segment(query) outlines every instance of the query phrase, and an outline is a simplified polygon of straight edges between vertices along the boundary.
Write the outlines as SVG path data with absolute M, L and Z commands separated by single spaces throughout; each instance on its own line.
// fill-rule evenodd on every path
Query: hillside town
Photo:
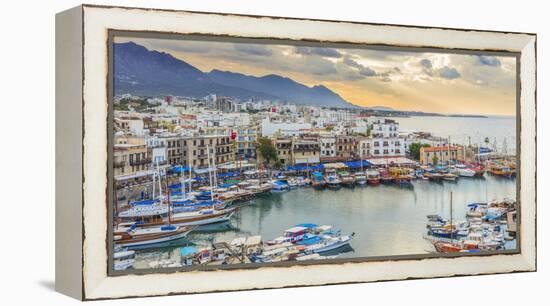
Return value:
M 124 95 L 116 97 L 114 125 L 115 130 L 114 149 L 115 176 L 120 177 L 136 175 L 149 169 L 151 164 L 192 166 L 195 170 L 208 167 L 206 147 L 211 147 L 211 163 L 222 169 L 246 169 L 259 166 L 267 166 L 258 151 L 258 140 L 263 137 L 268 138 L 276 149 L 278 159 L 271 162 L 270 166 L 278 169 L 298 165 L 342 162 L 356 160 L 371 160 L 377 163 L 417 163 L 410 159 L 409 146 L 414 142 L 436 147 L 447 146 L 447 139 L 420 132 L 401 132 L 398 123 L 391 119 L 365 116 L 358 111 L 286 104 L 268 101 L 256 101 L 238 102 L 226 97 L 209 96 L 201 99 L 168 96 L 164 97 L 146 98 Z M 454 159 L 464 152 L 464 147 L 451 147 L 450 155 Z M 427 165 L 431 160 L 420 159 Z

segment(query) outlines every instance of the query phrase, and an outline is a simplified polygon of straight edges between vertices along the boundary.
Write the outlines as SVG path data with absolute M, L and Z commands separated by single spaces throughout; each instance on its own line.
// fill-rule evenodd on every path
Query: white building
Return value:
M 167 150 L 166 139 L 160 138 L 157 136 L 149 136 L 145 138 L 146 145 L 151 151 L 151 160 L 153 165 L 160 164 L 164 164 L 167 160 Z
M 273 122 L 268 118 L 261 121 L 261 127 L 262 135 L 269 137 L 278 132 L 284 135 L 291 136 L 297 136 L 303 133 L 312 129 L 312 125 L 310 123 L 288 122 Z
M 393 120 L 381 118 L 375 120 L 373 123 L 373 128 L 371 132 L 371 157 L 386 157 L 405 156 L 405 141 L 399 137 L 399 123 Z
M 334 136 L 330 136 L 326 135 L 328 136 L 322 136 L 319 138 L 320 142 L 320 156 L 321 158 L 326 157 L 335 157 L 336 155 L 336 139 Z

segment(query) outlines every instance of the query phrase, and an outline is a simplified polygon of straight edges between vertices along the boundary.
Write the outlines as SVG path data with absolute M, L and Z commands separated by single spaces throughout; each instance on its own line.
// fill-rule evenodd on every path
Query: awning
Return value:
M 313 170 L 314 171 L 319 171 L 324 169 L 322 168 L 324 168 L 322 164 L 317 164 L 319 165 L 298 165 L 288 166 L 286 167 L 286 171 L 309 171 Z
M 385 166 L 394 164 L 397 165 L 415 165 L 417 162 L 414 160 L 409 159 L 404 157 L 384 157 L 380 158 L 373 158 L 368 160 L 368 161 L 371 165 L 378 166 Z
M 128 180 L 131 179 L 138 178 L 151 175 L 154 173 L 152 170 L 145 170 L 147 171 L 142 171 L 132 174 L 127 175 L 123 175 L 115 176 L 115 180 L 118 181 Z
M 366 167 L 370 166 L 370 163 L 366 160 L 360 161 L 362 160 L 355 160 L 357 161 L 352 161 L 344 162 L 345 165 L 350 168 L 357 168 Z
M 191 169 L 187 166 L 175 166 L 170 169 L 173 172 L 177 173 L 181 173 L 182 171 L 185 172 L 189 172 L 190 170 Z
M 305 164 L 309 163 L 313 164 L 321 162 L 320 161 L 319 157 L 311 157 L 307 158 L 296 158 L 295 163 L 296 164 Z
M 340 169 L 348 167 L 343 163 L 325 163 L 323 165 L 325 169 Z

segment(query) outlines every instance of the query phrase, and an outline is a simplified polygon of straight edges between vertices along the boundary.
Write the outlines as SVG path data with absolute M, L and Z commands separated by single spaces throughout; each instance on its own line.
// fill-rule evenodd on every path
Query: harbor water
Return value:
M 506 140 L 506 150 L 508 154 L 515 154 L 516 146 L 516 118 L 509 116 L 491 116 L 486 118 L 470 117 L 437 117 L 416 116 L 412 117 L 392 117 L 392 119 L 398 122 L 401 131 L 416 132 L 429 132 L 435 136 L 446 138 L 450 137 L 452 142 L 466 145 L 470 144 L 475 145 L 479 144 L 485 146 L 484 140 L 487 136 L 490 142 L 489 145 L 491 148 L 496 144 L 497 151 L 503 151 L 504 140 Z
M 450 218 L 450 195 L 452 191 L 453 219 L 457 221 L 465 220 L 466 205 L 475 202 L 486 202 L 495 199 L 501 200 L 505 198 L 516 199 L 516 179 L 505 179 L 486 175 L 486 178 L 461 178 L 455 182 L 435 182 L 418 180 L 413 183 L 413 188 L 402 188 L 392 185 L 369 186 L 331 190 L 316 190 L 310 187 L 299 188 L 283 193 L 274 193 L 255 198 L 250 204 L 238 210 L 228 222 L 200 227 L 185 238 L 174 242 L 168 247 L 138 251 L 135 268 L 146 268 L 148 261 L 167 256 L 179 247 L 189 245 L 207 246 L 213 242 L 224 241 L 230 242 L 233 238 L 254 235 L 261 235 L 264 241 L 280 236 L 284 230 L 301 223 L 331 224 L 346 234 L 356 233 L 349 251 L 341 254 L 338 258 L 425 254 L 434 251 L 433 245 L 423 238 L 426 233 L 426 215 L 438 214 L 445 218 Z M 507 243 L 507 248 L 515 248 L 515 243 Z

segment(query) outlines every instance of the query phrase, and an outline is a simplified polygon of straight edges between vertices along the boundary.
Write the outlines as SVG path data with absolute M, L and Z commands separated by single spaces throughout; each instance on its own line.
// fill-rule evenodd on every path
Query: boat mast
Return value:
M 162 190 L 161 179 L 159 166 L 158 161 L 157 159 L 156 164 L 156 173 L 158 176 L 158 185 L 159 191 L 159 195 L 161 198 L 163 193 Z
M 451 147 L 450 140 L 450 136 L 448 136 L 448 146 L 447 144 L 448 152 L 448 159 L 447 164 L 450 165 L 451 163 L 451 158 L 450 145 Z
M 155 190 L 156 186 L 155 186 L 156 184 L 155 173 L 156 175 L 155 171 L 155 167 L 153 164 L 152 169 L 153 167 L 152 172 L 153 170 L 152 177 L 153 180 L 152 185 L 152 193 L 151 197 L 153 200 L 154 202 L 155 198 Z
M 212 203 L 213 205 L 213 186 L 212 172 L 210 158 L 210 147 L 211 146 L 207 145 L 207 160 L 209 177 L 210 189 L 210 195 Z
M 182 165 L 180 169 L 180 181 L 181 185 L 182 199 L 184 199 L 186 194 L 185 187 L 185 182 L 184 184 L 185 179 L 184 174 L 184 167 L 182 162 Z
M 170 195 L 170 191 L 168 187 L 168 181 L 167 174 L 165 174 L 166 178 L 166 188 L 167 198 L 168 210 L 167 214 L 168 218 L 168 225 L 172 224 L 171 223 L 171 207 L 172 205 Z M 159 183 L 161 180 L 160 173 L 160 169 L 159 172 Z M 157 168 L 158 166 L 158 159 L 157 161 Z
M 192 170 L 191 155 L 190 146 L 188 146 L 187 149 L 188 164 L 189 170 L 189 193 L 193 192 L 192 191 Z
M 453 194 L 451 190 L 450 195 L 450 222 L 451 238 L 451 243 L 453 239 L 453 233 L 454 229 L 453 228 Z

